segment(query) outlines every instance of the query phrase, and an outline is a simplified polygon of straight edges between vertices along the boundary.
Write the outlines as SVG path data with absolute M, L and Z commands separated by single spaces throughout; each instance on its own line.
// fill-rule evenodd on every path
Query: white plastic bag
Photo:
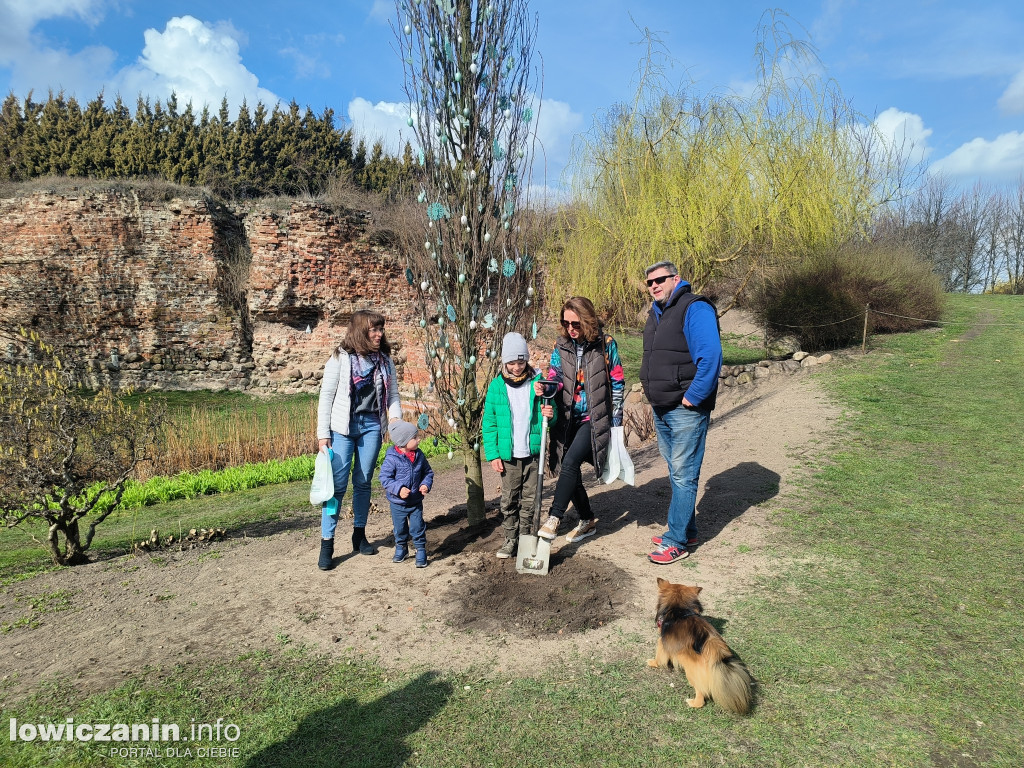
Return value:
M 333 470 L 331 464 L 333 457 L 333 452 L 329 447 L 318 452 L 315 460 L 314 471 L 309 498 L 312 505 L 318 506 L 326 502 L 334 496 Z
M 635 486 L 635 472 L 634 465 L 627 451 L 625 444 L 624 435 L 620 426 L 618 429 L 619 438 L 618 442 L 620 457 L 621 470 L 619 475 L 624 482 L 631 486 Z
M 623 427 L 611 427 L 611 432 L 607 456 L 607 466 L 602 476 L 603 483 L 609 484 L 621 478 L 626 484 L 635 485 L 635 473 L 633 463 L 625 447 Z

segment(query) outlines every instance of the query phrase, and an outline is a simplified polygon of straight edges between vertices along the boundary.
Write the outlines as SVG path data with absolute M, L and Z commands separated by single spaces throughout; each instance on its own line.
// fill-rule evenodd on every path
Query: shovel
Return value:
M 532 531 L 532 535 L 521 534 L 518 541 L 516 568 L 519 573 L 538 575 L 547 575 L 550 565 L 551 541 L 542 538 L 537 535 L 540 525 L 543 484 L 546 462 L 548 427 L 548 419 L 542 415 L 540 454 Z M 557 382 L 542 381 L 544 405 L 549 405 L 557 390 Z

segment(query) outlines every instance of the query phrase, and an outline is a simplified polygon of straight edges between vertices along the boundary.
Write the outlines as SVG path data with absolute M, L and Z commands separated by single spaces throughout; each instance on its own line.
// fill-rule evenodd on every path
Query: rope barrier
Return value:
M 913 320 L 920 322 L 931 323 L 939 325 L 971 325 L 973 321 L 939 321 L 913 317 L 884 312 L 873 309 L 868 309 L 870 313 L 903 319 Z M 1020 327 L 1020 324 L 1008 323 L 981 323 L 986 326 L 1003 327 Z
M 864 313 L 858 312 L 858 313 L 845 319 L 829 323 L 812 325 L 790 325 L 778 323 L 773 323 L 773 325 L 777 325 L 782 327 L 798 329 L 807 328 L 818 328 L 838 325 L 849 322 L 851 320 L 860 318 L 864 316 Z

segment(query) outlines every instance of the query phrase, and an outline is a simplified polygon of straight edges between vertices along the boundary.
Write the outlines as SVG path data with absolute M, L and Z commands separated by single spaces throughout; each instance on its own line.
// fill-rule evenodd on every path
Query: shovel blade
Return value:
M 547 575 L 550 567 L 551 542 L 538 536 L 530 535 L 521 535 L 518 542 L 516 568 L 519 573 L 537 575 Z

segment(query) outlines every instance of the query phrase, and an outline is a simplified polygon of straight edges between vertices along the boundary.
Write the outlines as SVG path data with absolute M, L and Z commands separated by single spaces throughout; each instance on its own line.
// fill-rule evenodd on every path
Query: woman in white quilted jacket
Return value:
M 325 571 L 333 567 L 334 538 L 340 506 L 351 476 L 353 488 L 352 500 L 354 519 L 352 538 L 353 551 L 366 555 L 377 554 L 365 535 L 370 502 L 372 476 L 388 423 L 402 416 L 395 366 L 390 357 L 390 348 L 384 332 L 385 316 L 371 310 L 360 310 L 353 313 L 344 339 L 325 364 L 319 399 L 317 433 L 319 450 L 333 450 L 332 466 L 335 490 L 334 498 L 324 504 L 322 514 L 322 539 L 318 567 Z

